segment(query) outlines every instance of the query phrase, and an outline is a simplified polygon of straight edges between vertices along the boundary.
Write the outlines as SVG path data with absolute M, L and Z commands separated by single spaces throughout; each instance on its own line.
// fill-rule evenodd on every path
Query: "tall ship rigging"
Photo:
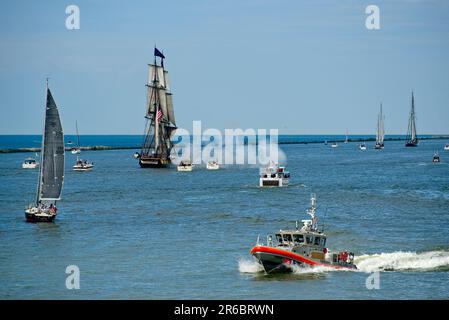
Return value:
M 171 139 L 174 132 L 177 129 L 175 120 L 172 95 L 168 76 L 168 72 L 164 67 L 164 61 L 165 57 L 162 52 L 155 48 L 154 51 L 154 63 L 149 65 L 149 71 L 147 87 L 147 109 L 145 117 L 146 121 L 144 137 L 140 153 L 136 153 L 135 156 L 139 161 L 140 167 L 151 167 L 156 168 L 167 167 L 170 163 L 170 155 L 173 145 Z
M 414 99 L 414 95 L 412 90 L 412 100 L 410 113 L 408 127 L 405 146 L 408 147 L 417 147 L 418 145 L 418 139 L 416 129 L 416 121 Z
M 376 137 L 376 142 L 374 148 L 377 149 L 383 149 L 384 147 L 384 138 L 385 134 L 384 125 L 384 118 L 382 110 L 382 102 L 380 105 L 380 112 L 378 116 L 377 126 Z
M 53 221 L 57 214 L 56 202 L 61 198 L 64 176 L 64 159 L 65 155 L 64 142 L 64 137 L 57 106 L 49 89 L 47 80 L 47 91 L 45 111 L 44 129 L 42 137 L 41 165 L 38 177 L 38 183 L 36 200 L 35 204 L 30 205 L 25 211 L 25 216 L 28 222 L 49 222 Z

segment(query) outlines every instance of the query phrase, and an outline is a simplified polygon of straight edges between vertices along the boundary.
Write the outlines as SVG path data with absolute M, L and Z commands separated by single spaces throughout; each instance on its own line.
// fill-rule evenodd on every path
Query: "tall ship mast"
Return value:
M 385 133 L 384 128 L 384 118 L 382 108 L 382 102 L 380 105 L 380 112 L 378 116 L 377 126 L 376 137 L 376 143 L 374 148 L 377 149 L 383 149 L 384 147 L 384 137 Z
M 409 119 L 408 127 L 405 146 L 408 147 L 417 147 L 418 145 L 418 139 L 416 131 L 416 121 L 414 99 L 414 95 L 412 90 L 412 98 L 410 114 Z
M 147 87 L 147 98 L 146 123 L 143 144 L 142 142 L 141 152 L 135 155 L 139 160 L 140 167 L 151 167 L 156 168 L 167 167 L 170 163 L 170 154 L 173 146 L 171 139 L 174 132 L 177 129 L 174 114 L 172 95 L 168 76 L 168 72 L 164 67 L 164 61 L 165 57 L 162 52 L 155 48 L 154 51 L 154 60 L 153 64 L 149 64 L 149 71 Z
M 25 215 L 28 222 L 50 222 L 54 220 L 57 211 L 56 202 L 61 198 L 64 176 L 64 160 L 65 156 L 64 141 L 64 137 L 57 106 L 48 87 L 48 79 L 47 81 L 47 91 L 44 124 L 44 129 L 42 137 L 41 164 L 38 179 L 38 183 L 36 199 L 36 203 L 29 206 L 25 211 Z

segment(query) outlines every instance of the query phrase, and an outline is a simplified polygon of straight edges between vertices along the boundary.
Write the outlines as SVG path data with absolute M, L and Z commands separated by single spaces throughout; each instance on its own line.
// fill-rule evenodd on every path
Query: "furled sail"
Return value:
M 380 112 L 378 118 L 377 126 L 376 139 L 376 143 L 381 144 L 383 144 L 384 140 L 385 131 L 384 130 L 384 118 L 382 110 L 382 103 L 380 106 Z
M 409 120 L 407 135 L 407 141 L 410 143 L 417 144 L 418 142 L 418 140 L 416 130 L 415 115 L 414 96 L 412 91 L 412 101 L 410 113 Z
M 42 164 L 40 174 L 38 196 L 38 200 L 59 200 L 61 195 L 63 185 L 64 173 L 64 141 L 62 128 L 56 103 L 55 102 L 49 89 L 47 87 L 47 95 L 43 141 L 42 158 L 41 162 Z

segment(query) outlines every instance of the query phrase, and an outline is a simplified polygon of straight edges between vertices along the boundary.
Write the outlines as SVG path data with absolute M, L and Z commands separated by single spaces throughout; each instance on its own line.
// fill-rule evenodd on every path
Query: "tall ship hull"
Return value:
M 141 156 L 139 160 L 139 163 L 140 167 L 145 168 L 164 168 L 169 167 L 171 163 L 170 159 L 165 159 L 158 157 L 153 157 Z
M 149 72 L 147 86 L 147 108 L 145 117 L 146 123 L 144 137 L 140 153 L 136 153 L 135 156 L 139 161 L 140 168 L 164 168 L 169 166 L 171 162 L 170 157 L 173 146 L 171 139 L 175 130 L 177 129 L 175 120 L 172 95 L 168 77 L 168 72 L 164 67 L 164 60 L 165 56 L 155 47 L 154 54 L 154 63 L 149 65 Z

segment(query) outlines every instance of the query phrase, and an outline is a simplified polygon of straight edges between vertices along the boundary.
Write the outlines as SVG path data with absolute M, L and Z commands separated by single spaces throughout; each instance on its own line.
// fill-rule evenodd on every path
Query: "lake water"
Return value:
M 322 144 L 302 144 L 280 145 L 287 157 L 287 166 L 291 173 L 291 185 L 285 188 L 258 188 L 258 167 L 226 166 L 215 172 L 197 166 L 191 173 L 180 173 L 173 169 L 141 169 L 132 155 L 135 150 L 83 151 L 80 156 L 94 162 L 95 168 L 90 172 L 74 172 L 71 168 L 77 157 L 67 152 L 63 199 L 58 204 L 58 216 L 53 224 L 31 224 L 24 221 L 24 207 L 34 200 L 38 171 L 21 169 L 23 159 L 34 154 L 20 153 L 0 154 L 0 298 L 39 299 L 346 299 L 449 299 L 449 151 L 443 151 L 444 140 L 425 140 L 416 148 L 405 148 L 402 142 L 388 142 L 383 151 L 374 151 L 370 142 L 366 151 L 359 151 L 356 143 L 340 144 L 336 150 Z M 264 275 L 248 253 L 260 233 L 262 240 L 266 234 L 295 225 L 295 220 L 305 219 L 311 192 L 317 193 L 319 223 L 324 224 L 330 249 L 349 249 L 355 253 L 359 271 L 300 270 L 290 275 Z M 1 140 L 2 147 L 38 147 L 40 137 L 22 136 L 22 144 L 10 140 L 17 136 L 4 136 Z M 80 270 L 80 290 L 68 290 L 65 285 L 67 265 L 77 265 Z M 103 136 L 103 139 L 125 145 L 140 144 L 140 137 Z M 365 285 L 366 278 L 376 271 L 380 271 L 380 289 L 368 290 Z M 431 162 L 434 150 L 439 150 L 442 162 L 436 165 Z M 93 138 L 92 144 L 111 145 Z

